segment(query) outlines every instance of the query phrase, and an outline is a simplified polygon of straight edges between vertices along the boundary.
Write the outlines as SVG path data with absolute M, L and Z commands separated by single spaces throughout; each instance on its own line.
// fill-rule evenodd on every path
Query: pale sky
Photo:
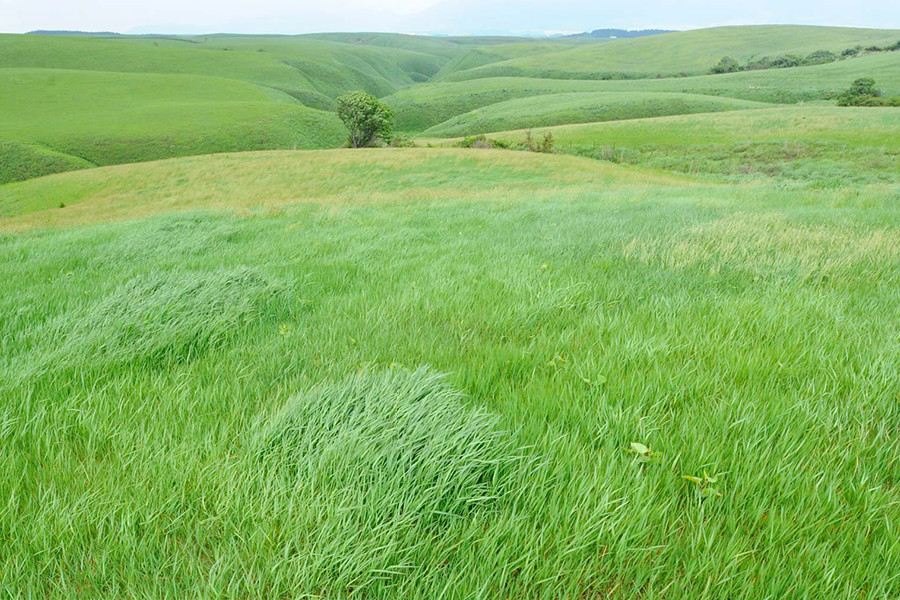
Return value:
M 630 2 L 597 0 L 267 0 L 0 0 L 0 32 L 22 32 L 38 29 L 113 31 L 124 33 L 201 33 L 224 32 L 247 33 L 300 33 L 330 31 L 385 31 L 444 34 L 576 32 L 600 28 L 656 28 L 685 29 L 720 25 L 786 23 L 887 28 L 900 29 L 900 0 L 860 0 L 856 2 L 825 0 L 756 0 L 740 3 L 703 0 L 647 0 Z

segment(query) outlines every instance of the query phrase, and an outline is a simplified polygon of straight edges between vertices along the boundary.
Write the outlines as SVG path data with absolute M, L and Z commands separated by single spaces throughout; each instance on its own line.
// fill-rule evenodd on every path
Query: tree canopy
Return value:
M 394 111 L 386 105 L 373 96 L 364 92 L 358 91 L 345 94 L 337 99 L 337 114 L 349 130 L 349 145 L 354 148 L 369 147 L 379 138 L 389 144 L 393 135 L 393 129 Z

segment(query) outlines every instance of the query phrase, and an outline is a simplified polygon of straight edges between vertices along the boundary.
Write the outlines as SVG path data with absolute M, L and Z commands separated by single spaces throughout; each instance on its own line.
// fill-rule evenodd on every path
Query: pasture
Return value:
M 897 598 L 900 590 L 900 108 L 837 108 L 833 99 L 857 78 L 872 76 L 886 95 L 900 95 L 899 52 L 879 52 L 817 66 L 705 75 L 712 61 L 896 42 L 898 31 L 772 26 L 714 29 L 621 40 L 434 37 L 361 33 L 296 36 L 0 36 L 0 595 L 11 598 L 620 599 Z M 347 132 L 334 112 L 335 99 L 350 90 L 368 90 L 396 110 L 400 147 L 344 149 Z M 522 151 L 527 135 L 552 134 L 552 153 Z M 479 147 L 498 141 L 510 149 L 462 148 L 463 137 L 476 134 Z M 624 70 L 639 79 L 604 81 L 602 75 Z M 674 68 L 691 76 L 657 79 Z

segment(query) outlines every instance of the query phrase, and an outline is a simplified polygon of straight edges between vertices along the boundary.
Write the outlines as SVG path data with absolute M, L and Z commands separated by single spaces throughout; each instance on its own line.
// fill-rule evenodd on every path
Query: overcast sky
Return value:
M 600 28 L 662 28 L 681 29 L 734 24 L 792 23 L 889 28 L 900 28 L 900 0 L 754 0 L 746 2 L 648 0 L 631 2 L 595 0 L 265 0 L 0 0 L 0 32 L 23 32 L 38 29 L 113 31 L 128 33 L 204 33 L 219 32 L 256 33 L 299 33 L 329 31 L 386 31 L 453 34 L 480 33 L 542 33 L 575 32 Z

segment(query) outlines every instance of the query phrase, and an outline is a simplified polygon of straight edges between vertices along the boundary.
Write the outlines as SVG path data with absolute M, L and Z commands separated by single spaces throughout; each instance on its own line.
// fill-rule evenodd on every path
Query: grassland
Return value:
M 452 137 L 531 127 L 540 127 L 564 124 L 639 119 L 671 115 L 740 110 L 765 107 L 765 104 L 732 99 L 689 94 L 626 92 L 621 93 L 595 92 L 544 95 L 501 102 L 455 117 L 426 130 L 422 136 Z
M 689 115 L 608 123 L 596 123 L 533 129 L 532 135 L 539 138 L 546 132 L 552 132 L 558 151 L 622 163 L 662 169 L 671 172 L 708 175 L 727 180 L 765 179 L 806 181 L 818 185 L 834 185 L 900 181 L 900 120 L 895 109 L 846 109 L 811 107 L 785 107 L 713 114 Z M 493 138 L 514 143 L 523 143 L 527 131 L 490 133 Z
M 56 166 L 52 162 L 47 170 L 64 170 L 68 167 L 117 164 L 170 157 L 228 151 L 286 148 L 315 148 L 340 146 L 346 137 L 345 130 L 335 115 L 303 106 L 293 101 L 279 101 L 277 92 L 235 80 L 197 76 L 108 73 L 47 69 L 1 69 L 0 74 L 0 131 L 7 140 L 35 146 L 73 157 Z M 32 173 L 11 170 L 13 165 L 33 164 L 31 157 L 27 155 L 12 162 L 2 181 L 23 179 Z
M 637 172 L 573 157 L 544 157 L 523 153 L 475 153 L 453 149 L 434 149 L 425 154 L 403 149 L 351 152 L 337 150 L 311 153 L 267 152 L 186 158 L 141 165 L 127 165 L 43 178 L 0 188 L 0 230 L 15 230 L 66 224 L 89 224 L 97 220 L 126 219 L 176 211 L 207 209 L 275 210 L 297 203 L 330 204 L 368 204 L 426 197 L 435 200 L 465 193 L 475 198 L 486 191 L 515 194 L 540 184 L 548 188 L 564 183 L 566 188 L 604 186 L 627 187 L 686 180 L 663 173 Z M 248 180 L 256 182 L 254 186 L 243 185 Z
M 611 81 L 545 78 L 653 62 L 650 72 L 717 59 L 725 37 L 735 58 L 896 40 L 896 32 L 773 27 L 671 34 L 650 42 L 421 37 L 387 34 L 326 34 L 313 36 L 91 37 L 0 36 L 0 596 L 14 598 L 574 599 L 899 598 L 900 584 L 900 121 L 898 109 L 825 106 L 857 76 L 874 76 L 886 94 L 900 95 L 900 52 L 876 54 L 820 66 L 709 76 Z M 330 109 L 337 94 L 357 87 L 377 94 L 398 110 L 398 129 L 435 148 L 286 150 L 340 145 L 346 134 Z M 556 154 L 454 147 L 457 136 L 481 131 L 512 146 L 552 132 Z M 491 70 L 543 76 L 479 78 Z
M 0 268 L 0 424 L 0 564 L 3 592 L 12 596 L 294 597 L 298 596 L 415 598 L 568 597 L 892 597 L 900 593 L 900 499 L 897 491 L 900 279 L 900 189 L 893 185 L 798 191 L 776 185 L 712 186 L 573 157 L 487 151 L 409 149 L 223 155 L 78 171 L 0 188 L 4 228 L 39 230 L 2 236 Z M 646 463 L 627 451 L 635 441 L 662 455 Z M 704 476 L 719 478 L 703 490 L 681 476 Z
M 657 93 L 680 93 L 732 98 L 777 104 L 783 103 L 820 102 L 832 100 L 859 77 L 874 77 L 885 95 L 900 95 L 900 52 L 875 54 L 824 65 L 678 78 L 607 81 L 566 80 L 514 77 L 496 77 L 455 82 L 436 82 L 403 89 L 384 99 L 396 110 L 399 130 L 419 133 L 443 122 L 480 108 L 515 99 L 576 92 Z
M 818 50 L 827 50 L 838 53 L 847 48 L 859 45 L 890 45 L 900 40 L 900 30 L 789 26 L 759 26 L 734 28 L 723 27 L 619 40 L 614 43 L 585 45 L 560 52 L 530 55 L 457 72 L 447 76 L 448 81 L 483 77 L 514 76 L 584 79 L 633 77 L 638 78 L 684 74 L 696 75 L 705 73 L 725 55 L 744 61 L 765 56 L 788 54 L 803 56 Z
M 542 61 L 549 65 L 562 56 L 598 52 L 644 60 L 631 44 L 666 44 L 671 58 L 718 48 L 727 39 L 738 57 L 752 57 L 740 48 L 755 48 L 770 55 L 789 48 L 883 43 L 896 33 L 888 31 L 772 27 L 704 30 L 636 40 L 599 41 L 568 39 L 538 41 L 512 38 L 430 38 L 390 34 L 327 34 L 312 36 L 22 36 L 0 35 L 0 82 L 6 91 L 0 99 L 0 142 L 3 159 L 0 183 L 80 168 L 217 152 L 302 148 L 330 148 L 342 144 L 344 135 L 333 113 L 334 98 L 349 90 L 362 89 L 382 97 L 398 112 L 397 130 L 407 135 L 452 136 L 500 130 L 755 107 L 751 102 L 787 103 L 827 101 L 860 76 L 874 76 L 886 95 L 900 94 L 900 53 L 882 53 L 820 66 L 682 78 L 605 81 L 495 77 L 452 82 L 452 78 L 467 78 L 482 65 L 503 65 L 511 61 Z

